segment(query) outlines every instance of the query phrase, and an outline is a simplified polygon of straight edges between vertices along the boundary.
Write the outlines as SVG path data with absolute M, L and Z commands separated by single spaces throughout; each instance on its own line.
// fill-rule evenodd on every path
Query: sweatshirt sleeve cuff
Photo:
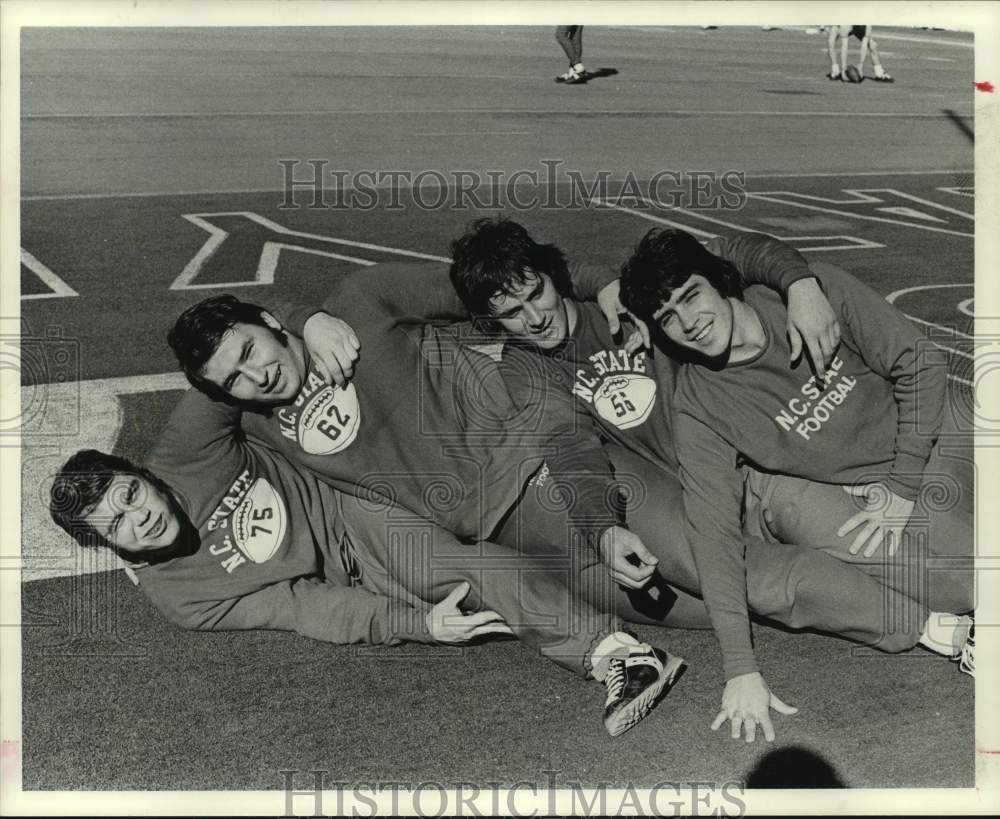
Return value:
M 290 308 L 287 312 L 286 319 L 284 323 L 287 329 L 293 334 L 301 338 L 304 332 L 304 327 L 309 318 L 322 311 L 322 308 L 317 306 L 297 306 Z
M 606 531 L 612 527 L 619 526 L 625 528 L 623 522 L 616 518 L 610 516 L 602 519 L 590 518 L 583 522 L 576 522 L 576 531 L 584 546 L 600 556 L 600 539 Z
M 779 280 L 781 291 L 785 294 L 786 300 L 788 292 L 791 286 L 796 283 L 813 277 L 822 290 L 822 283 L 808 267 L 803 267 L 796 265 L 791 265 L 782 270 L 779 276 Z
M 759 667 L 751 651 L 747 654 L 742 653 L 724 658 L 723 665 L 724 675 L 727 682 L 735 677 L 747 674 L 759 672 Z
M 416 608 L 403 603 L 389 607 L 390 626 L 388 636 L 390 640 L 423 643 L 433 643 L 434 639 L 430 632 L 426 615 L 428 610 Z
M 909 453 L 898 453 L 895 459 L 892 470 L 886 481 L 887 486 L 894 494 L 911 501 L 916 500 L 923 480 L 923 473 L 926 466 L 926 459 Z

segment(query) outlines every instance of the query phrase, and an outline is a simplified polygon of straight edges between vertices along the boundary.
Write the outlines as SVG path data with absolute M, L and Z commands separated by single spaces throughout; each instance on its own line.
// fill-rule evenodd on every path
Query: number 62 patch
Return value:
M 327 455 L 342 451 L 355 440 L 360 424 L 360 410 L 357 392 L 353 383 L 344 388 L 326 386 L 309 399 L 299 416 L 297 433 L 299 446 L 306 452 L 315 455 Z

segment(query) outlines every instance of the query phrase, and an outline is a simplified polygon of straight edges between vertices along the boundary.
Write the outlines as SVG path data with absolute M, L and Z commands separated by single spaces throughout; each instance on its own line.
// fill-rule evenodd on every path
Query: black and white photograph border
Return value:
M 0 815 L 512 815 L 995 814 L 1000 806 L 1000 606 L 994 502 L 1000 491 L 995 435 L 1000 434 L 1000 293 L 996 227 L 1000 210 L 1000 8 L 991 2 L 773 3 L 738 2 L 313 2 L 262 0 L 151 2 L 0 2 L 0 575 Z M 514 218 L 573 259 L 616 270 L 649 227 L 679 228 L 704 241 L 750 230 L 786 240 L 812 262 L 840 263 L 910 318 L 949 365 L 950 408 L 975 434 L 975 594 L 977 673 L 973 680 L 921 648 L 893 656 L 837 638 L 755 623 L 752 639 L 770 680 L 799 714 L 773 714 L 777 741 L 748 743 L 709 729 L 723 688 L 720 654 L 712 632 L 637 626 L 639 640 L 666 640 L 691 666 L 644 722 L 622 737 L 606 737 L 599 718 L 604 691 L 534 658 L 514 640 L 479 640 L 470 645 L 337 646 L 278 631 L 188 633 L 165 621 L 134 585 L 130 568 L 107 550 L 82 550 L 52 522 L 48 507 L 53 475 L 73 451 L 95 447 L 142 463 L 187 382 L 163 340 L 174 317 L 203 297 L 231 291 L 241 298 L 322 302 L 334 278 L 387 261 L 449 262 L 450 242 L 480 216 Z M 846 41 L 853 60 L 861 35 L 828 41 L 830 19 L 863 19 L 873 28 L 857 81 L 843 82 L 830 67 Z M 234 682 L 232 698 L 213 691 L 201 706 L 185 700 L 208 693 L 201 671 Z M 192 721 L 208 707 L 223 709 L 208 736 Z M 172 714 L 155 705 L 158 695 L 184 708 Z

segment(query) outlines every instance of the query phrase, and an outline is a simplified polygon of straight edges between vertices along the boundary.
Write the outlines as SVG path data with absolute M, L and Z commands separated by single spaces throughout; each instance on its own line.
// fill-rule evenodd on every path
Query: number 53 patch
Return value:
M 656 392 L 656 382 L 647 376 L 638 374 L 608 376 L 594 394 L 594 405 L 601 418 L 621 429 L 628 429 L 642 424 L 649 416 L 655 402 Z

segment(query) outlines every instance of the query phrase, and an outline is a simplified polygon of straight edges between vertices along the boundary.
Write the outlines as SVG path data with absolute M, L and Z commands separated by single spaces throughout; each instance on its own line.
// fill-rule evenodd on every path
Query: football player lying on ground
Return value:
M 670 411 L 678 365 L 658 351 L 637 352 L 631 340 L 621 344 L 612 328 L 617 326 L 615 290 L 604 291 L 609 301 L 603 306 L 570 300 L 567 261 L 558 249 L 536 243 L 522 226 L 508 220 L 479 220 L 452 247 L 451 278 L 471 313 L 485 316 L 507 336 L 500 367 L 521 414 L 514 422 L 547 433 L 550 446 L 573 446 L 581 439 L 600 433 L 609 443 L 605 450 L 615 472 L 637 475 L 648 496 L 656 496 L 658 503 L 629 509 L 628 524 L 655 552 L 653 559 L 636 553 L 647 573 L 657 567 L 673 582 L 689 590 L 699 582 L 690 547 L 683 537 L 674 537 L 668 546 L 649 533 L 675 531 L 684 519 Z M 885 651 L 901 651 L 921 644 L 947 654 L 962 632 L 944 628 L 944 646 L 938 640 L 938 615 L 921 602 L 882 583 L 831 557 L 812 567 L 811 582 L 821 582 L 842 599 L 841 613 L 853 621 L 828 619 L 824 629 L 869 644 Z M 835 318 L 802 254 L 778 240 L 755 234 L 741 234 L 727 240 L 714 239 L 704 251 L 706 256 L 720 255 L 740 274 L 779 276 L 786 284 L 789 304 L 787 323 L 789 361 L 799 363 L 804 346 L 823 371 L 833 359 L 840 333 Z M 800 547 L 778 545 L 770 531 L 762 532 L 757 520 L 765 515 L 783 525 L 782 539 L 792 543 L 816 533 L 794 525 L 801 513 L 797 502 L 813 504 L 811 483 L 801 481 L 793 490 L 779 493 L 779 503 L 762 505 L 749 533 L 764 536 L 744 538 L 748 568 L 763 560 L 801 560 Z M 963 611 L 969 604 L 968 576 L 958 584 L 934 572 L 931 579 L 939 612 Z M 593 270 L 573 276 L 585 295 L 601 290 L 615 275 Z M 759 586 L 748 595 L 750 610 L 762 613 L 784 590 Z M 726 657 L 726 678 L 740 676 Z M 765 478 L 747 467 L 746 474 L 761 482 Z M 738 737 L 740 725 L 732 722 L 733 735 Z
M 706 602 L 728 663 L 724 713 L 762 718 L 770 694 L 754 662 L 747 619 L 741 515 L 765 537 L 822 545 L 827 553 L 865 569 L 931 609 L 920 643 L 960 660 L 960 670 L 974 673 L 973 618 L 935 614 L 973 609 L 972 441 L 957 433 L 944 411 L 948 375 L 941 355 L 897 309 L 840 268 L 822 262 L 809 266 L 835 309 L 842 331 L 840 348 L 824 373 L 813 376 L 802 362 L 792 362 L 785 332 L 787 309 L 774 294 L 759 288 L 744 288 L 737 270 L 683 231 L 653 229 L 644 238 L 622 268 L 621 301 L 626 308 L 658 330 L 658 342 L 683 359 L 673 400 L 674 430 L 687 525 Z M 944 416 L 949 420 L 945 452 L 938 439 Z M 762 470 L 745 473 L 739 467 L 747 462 Z M 856 497 L 867 501 L 859 512 Z
M 619 619 L 571 598 L 565 578 L 495 543 L 459 544 L 440 528 L 395 509 L 376 509 L 355 497 L 341 493 L 294 467 L 280 454 L 244 439 L 239 428 L 240 410 L 191 389 L 181 398 L 145 470 L 112 455 L 86 449 L 71 457 L 54 480 L 50 504 L 52 518 L 83 545 L 110 547 L 125 561 L 142 590 L 168 619 L 183 628 L 213 630 L 280 629 L 335 643 L 463 642 L 488 635 L 513 634 L 568 670 L 603 681 L 606 686 L 605 725 L 612 735 L 623 733 L 646 714 L 661 691 L 677 677 L 684 662 L 641 643 L 622 630 Z
M 464 315 L 464 308 L 449 283 L 446 269 L 438 265 L 378 265 L 347 281 L 340 288 L 341 297 L 328 300 L 328 309 L 351 313 L 352 324 L 367 329 L 362 348 L 367 356 L 373 346 L 376 351 L 360 364 L 351 387 L 356 389 L 359 404 L 363 395 L 378 396 L 380 386 L 388 382 L 406 390 L 406 379 L 425 379 L 425 390 L 443 391 L 436 381 L 427 382 L 434 370 L 407 350 L 413 343 L 406 334 L 443 333 L 443 329 L 418 326 L 431 318 L 453 319 Z M 753 549 L 748 560 L 747 577 L 750 596 L 760 614 L 795 627 L 813 627 L 873 642 L 881 638 L 883 591 L 871 579 L 811 549 Z M 237 364 L 241 375 L 261 384 L 280 382 L 284 375 L 271 375 L 281 358 L 284 368 L 305 366 L 311 351 L 296 334 L 284 333 L 291 356 L 284 358 L 276 350 L 263 350 L 259 334 L 248 358 L 258 358 Z M 655 559 L 635 536 L 620 546 L 604 541 L 602 552 L 615 579 L 636 590 L 649 581 Z M 566 451 L 575 457 L 576 470 L 570 475 L 584 508 L 600 510 L 608 486 L 593 469 L 593 449 L 582 443 L 558 453 L 551 462 L 558 463 Z M 519 438 L 524 459 L 544 443 L 540 436 L 507 424 L 510 414 L 499 419 L 506 432 Z M 178 323 L 178 328 L 205 327 L 204 316 L 221 308 L 217 299 L 192 308 Z M 317 334 L 322 349 L 324 321 L 336 329 L 337 319 L 309 312 L 307 332 Z M 499 413 L 491 399 L 469 404 L 465 415 L 480 419 Z M 534 535 L 521 543 L 532 551 L 546 551 L 561 541 Z M 671 615 L 647 618 L 634 610 L 645 607 L 634 604 L 631 612 L 619 609 L 628 619 L 674 624 Z M 379 370 L 382 361 L 398 361 L 408 356 L 409 366 L 395 369 L 395 379 L 388 379 Z M 866 588 L 855 595 L 858 604 L 844 607 L 845 594 L 851 583 Z M 233 334 L 227 338 L 244 338 L 249 329 L 231 317 Z M 479 375 L 490 372 L 493 362 L 481 356 L 475 361 Z M 209 359 L 226 350 L 222 344 L 209 341 L 200 346 L 213 352 Z M 663 518 L 652 518 L 658 528 L 650 528 L 651 537 L 663 539 Z M 584 571 L 585 577 L 600 577 L 603 570 L 599 563 Z M 347 469 L 349 464 L 324 464 L 327 473 Z M 258 314 L 244 313 L 246 322 L 259 323 L 266 320 Z M 906 646 L 890 642 L 901 638 L 892 634 L 885 642 L 893 651 Z M 308 390 L 317 394 L 323 381 L 317 375 Z M 851 578 L 831 585 L 830 577 L 842 572 Z M 637 567 L 628 561 L 630 555 L 642 556 L 645 563 Z M 473 378 L 458 381 L 464 391 L 475 385 Z M 217 338 L 226 339 L 230 324 L 217 329 Z M 441 464 L 442 455 L 429 449 L 426 455 Z M 767 737 L 773 736 L 769 720 L 761 723 Z M 649 493 L 648 508 L 657 506 L 660 499 Z M 311 398 L 296 399 L 295 406 L 310 406 Z M 584 589 L 602 585 L 584 578 Z M 273 410 L 279 417 L 289 410 L 279 405 Z M 607 459 L 595 442 L 600 464 Z M 243 420 L 247 429 L 254 420 L 249 413 Z M 328 388 L 326 401 L 335 400 L 335 392 Z M 411 412 L 399 419 L 413 424 Z M 596 482 L 596 495 L 586 485 Z M 688 598 L 681 592 L 676 592 L 680 602 Z M 291 441 L 302 440 L 298 435 L 287 437 Z M 498 426 L 495 417 L 487 427 Z M 306 378 L 304 368 L 296 378 Z M 201 371 L 211 375 L 211 366 Z

